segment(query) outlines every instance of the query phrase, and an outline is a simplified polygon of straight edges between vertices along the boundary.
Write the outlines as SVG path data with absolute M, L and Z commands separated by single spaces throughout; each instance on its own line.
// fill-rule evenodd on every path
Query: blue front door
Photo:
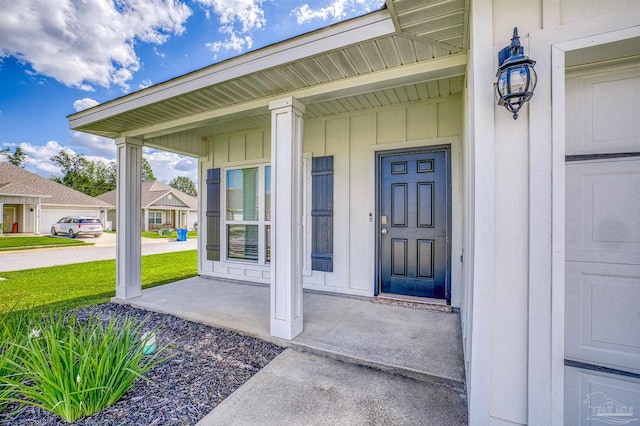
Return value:
M 384 293 L 450 300 L 449 291 L 449 255 L 448 240 L 450 225 L 450 171 L 449 147 L 430 150 L 389 153 L 378 155 L 379 191 L 378 225 L 379 235 L 379 292 Z

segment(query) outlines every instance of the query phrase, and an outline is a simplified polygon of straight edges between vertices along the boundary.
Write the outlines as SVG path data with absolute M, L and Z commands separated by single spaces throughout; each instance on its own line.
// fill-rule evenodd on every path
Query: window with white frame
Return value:
M 271 199 L 271 165 L 260 165 L 238 168 L 231 168 L 226 170 L 225 177 L 225 215 L 226 255 L 227 260 L 250 262 L 262 265 L 270 264 Z
M 268 164 L 244 166 L 222 169 L 222 188 L 221 193 L 223 213 L 221 223 L 221 239 L 223 240 L 221 258 L 226 261 L 245 262 L 261 266 L 269 266 L 271 258 L 271 166 Z M 311 201 L 311 170 L 312 158 L 311 153 L 305 153 L 303 161 L 304 178 L 303 191 L 303 209 L 304 214 L 303 233 L 305 251 L 303 269 L 304 275 L 311 275 L 311 219 L 310 215 Z
M 161 225 L 162 223 L 162 212 L 160 211 L 149 211 L 148 216 L 148 223 L 151 224 Z

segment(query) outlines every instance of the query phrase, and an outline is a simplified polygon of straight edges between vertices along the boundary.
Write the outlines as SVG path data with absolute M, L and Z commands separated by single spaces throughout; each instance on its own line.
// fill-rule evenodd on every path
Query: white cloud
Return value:
M 74 101 L 73 106 L 76 112 L 77 112 L 90 108 L 99 104 L 100 103 L 95 100 L 90 98 L 84 98 Z
M 152 81 L 149 79 L 144 79 L 138 86 L 138 90 L 141 90 L 145 88 L 149 87 L 153 85 Z
M 68 146 L 76 148 L 80 151 L 89 153 L 90 154 L 111 159 L 115 159 L 116 153 L 116 147 L 113 139 L 103 137 L 82 132 L 72 131 L 71 134 L 71 138 Z
M 251 48 L 253 41 L 252 36 L 239 36 L 236 34 L 232 34 L 223 41 L 218 41 L 211 43 L 206 43 L 206 47 L 214 52 L 225 51 L 229 51 L 231 50 L 239 52 L 246 50 Z
M 128 82 L 141 65 L 134 49 L 136 42 L 161 44 L 174 34 L 180 34 L 185 30 L 184 25 L 192 10 L 178 0 L 93 0 L 89 1 L 69 0 L 23 0 L 3 3 L 0 13 L 0 57 L 14 56 L 19 60 L 29 63 L 37 74 L 49 76 L 68 86 L 91 91 L 95 86 L 108 87 L 116 84 L 124 91 L 129 91 Z
M 65 146 L 60 145 L 57 141 L 52 140 L 43 145 L 34 145 L 28 142 L 14 143 L 4 143 L 3 145 L 13 149 L 18 145 L 29 157 L 26 165 L 26 169 L 45 177 L 49 178 L 54 177 L 58 177 L 62 175 L 60 168 L 51 161 L 51 158 L 64 150 L 72 154 L 79 154 L 78 150 L 74 150 L 71 145 Z M 100 150 L 93 150 L 89 154 L 85 154 L 86 158 L 92 161 L 101 161 L 106 163 L 114 161 L 115 155 L 115 145 L 111 153 L 106 150 L 106 155 L 101 155 Z M 113 140 L 108 140 L 113 145 Z
M 63 147 L 56 140 L 51 140 L 43 146 L 35 146 L 29 143 L 25 142 L 18 144 L 26 154 L 30 157 L 28 162 L 26 168 L 31 171 L 46 177 L 51 177 L 60 176 L 61 174 L 60 168 L 50 161 L 50 158 L 58 154 L 63 149 L 73 152 L 73 150 Z
M 143 155 L 149 162 L 156 177 L 159 181 L 167 182 L 171 181 L 174 177 L 180 176 L 184 176 L 188 177 L 195 182 L 197 182 L 197 161 L 189 157 L 164 151 L 147 148 L 143 148 Z
M 165 53 L 161 52 L 155 45 L 152 49 L 155 54 L 159 57 L 161 58 L 165 58 Z
M 266 21 L 262 6 L 263 0 L 195 0 L 205 7 L 205 12 L 208 18 L 210 17 L 210 8 L 218 16 L 220 25 L 219 31 L 226 36 L 223 40 L 205 44 L 208 48 L 215 52 L 222 50 L 239 52 L 250 49 L 253 43 L 253 31 L 265 29 Z
M 296 17 L 298 24 L 303 24 L 315 20 L 321 20 L 325 21 L 331 19 L 331 21 L 337 21 L 343 19 L 347 16 L 357 16 L 381 8 L 385 0 L 378 0 L 374 1 L 366 0 L 332 0 L 326 7 L 313 8 L 306 3 L 292 10 L 292 14 Z

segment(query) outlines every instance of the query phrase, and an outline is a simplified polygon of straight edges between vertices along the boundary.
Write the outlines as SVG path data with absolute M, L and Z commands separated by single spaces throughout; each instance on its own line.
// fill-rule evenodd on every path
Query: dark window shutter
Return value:
M 220 203 L 221 189 L 220 168 L 207 170 L 207 205 L 206 214 L 207 226 L 206 247 L 208 260 L 220 261 Z
M 312 222 L 312 251 L 311 256 L 312 270 L 329 272 L 333 272 L 333 156 L 328 156 L 324 157 L 316 157 L 312 159 L 312 208 L 311 212 Z

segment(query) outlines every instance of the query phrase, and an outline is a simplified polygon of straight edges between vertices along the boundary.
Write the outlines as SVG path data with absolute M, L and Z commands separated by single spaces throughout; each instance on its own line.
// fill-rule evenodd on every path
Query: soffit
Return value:
M 334 99 L 306 104 L 304 116 L 305 120 L 345 113 L 352 113 L 374 108 L 384 107 L 413 102 L 417 102 L 437 98 L 460 94 L 463 88 L 464 76 L 457 76 L 402 86 Z M 239 119 L 222 120 L 214 124 L 191 129 L 190 133 L 204 137 L 208 137 L 254 129 L 261 129 L 268 128 L 271 124 L 271 115 L 267 112 Z
M 356 43 L 345 47 L 319 53 L 226 80 L 185 93 L 180 93 L 155 102 L 108 116 L 95 121 L 85 120 L 84 124 L 75 127 L 70 116 L 74 130 L 115 138 L 142 128 L 149 128 L 162 123 L 261 99 L 271 99 L 281 96 L 295 95 L 296 91 L 392 69 L 445 57 L 463 51 L 466 35 L 465 0 L 428 1 L 422 0 L 388 0 L 392 6 L 389 11 L 375 12 L 379 14 L 392 13 L 397 32 Z M 384 93 L 353 96 L 345 100 L 348 104 L 355 103 L 354 108 L 370 104 L 384 104 Z M 338 100 L 332 100 L 326 105 L 322 102 L 311 108 L 311 114 L 319 114 L 324 108 L 343 112 Z M 388 93 L 392 103 L 395 95 Z M 419 90 L 408 88 L 411 94 Z M 403 94 L 398 92 L 397 97 L 403 98 Z M 225 117 L 215 121 L 225 122 Z

